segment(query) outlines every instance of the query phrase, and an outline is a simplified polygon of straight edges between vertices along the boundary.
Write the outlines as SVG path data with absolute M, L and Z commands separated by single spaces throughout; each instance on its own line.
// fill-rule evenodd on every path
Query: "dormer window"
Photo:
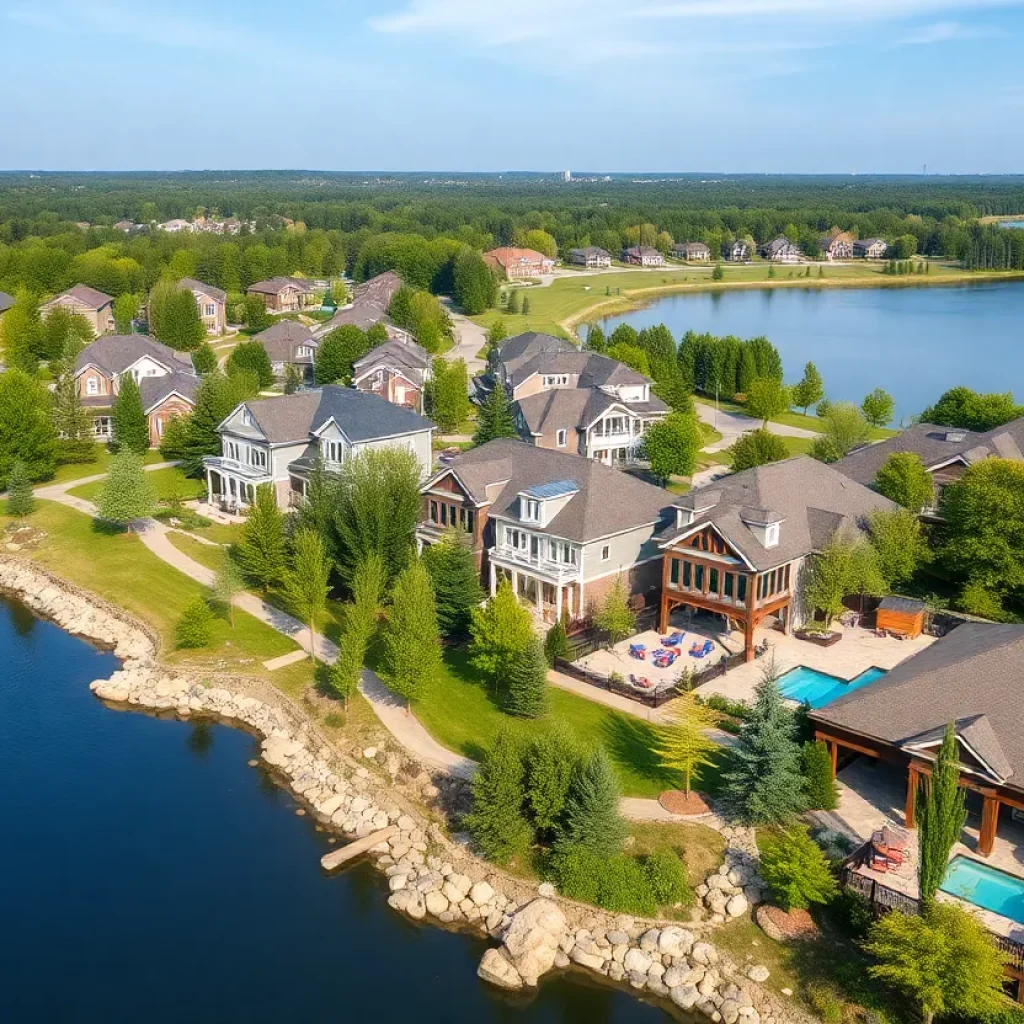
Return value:
M 342 442 L 331 440 L 326 440 L 321 442 L 321 453 L 325 462 L 333 464 L 340 464 L 344 458 L 344 446 Z
M 243 407 L 241 414 L 241 421 L 244 426 L 252 426 L 252 419 L 251 414 L 248 408 Z
M 771 548 L 777 546 L 779 539 L 779 523 L 772 523 L 767 526 L 765 532 L 765 548 Z
M 545 375 L 543 378 L 543 387 L 562 387 L 568 385 L 568 375 L 562 374 L 557 375 Z
M 521 498 L 521 517 L 523 521 L 534 522 L 539 522 L 540 518 L 541 502 L 535 499 Z
M 93 377 L 88 377 L 86 384 L 86 391 L 87 395 L 95 395 L 99 394 L 99 383 L 97 378 Z
M 567 429 L 559 429 L 556 434 L 556 441 L 557 447 L 562 448 L 566 447 L 567 441 Z

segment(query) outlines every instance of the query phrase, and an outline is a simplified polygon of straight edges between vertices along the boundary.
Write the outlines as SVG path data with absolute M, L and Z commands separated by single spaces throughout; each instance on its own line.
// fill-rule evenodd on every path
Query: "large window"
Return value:
M 248 463 L 255 468 L 266 469 L 268 463 L 266 450 L 249 446 L 247 449 Z
M 576 549 L 571 545 L 565 542 L 552 540 L 549 547 L 550 556 L 553 561 L 568 565 L 577 565 L 577 560 Z
M 344 459 L 344 443 L 340 441 L 326 440 L 321 442 L 321 454 L 325 462 L 336 464 L 340 464 Z

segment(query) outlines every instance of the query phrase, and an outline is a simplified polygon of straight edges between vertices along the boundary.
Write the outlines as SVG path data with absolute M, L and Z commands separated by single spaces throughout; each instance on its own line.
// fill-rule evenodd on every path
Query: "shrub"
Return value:
M 663 906 L 672 905 L 677 903 L 688 904 L 692 899 L 692 894 L 684 865 L 680 857 L 671 850 L 658 850 L 648 855 L 642 863 L 656 903 Z
M 597 903 L 601 879 L 605 862 L 602 858 L 581 847 L 571 847 L 553 859 L 553 867 L 559 891 L 567 898 L 593 904 Z
M 822 741 L 804 743 L 801 754 L 808 806 L 810 810 L 832 810 L 836 808 L 838 799 L 836 783 L 832 775 L 831 756 L 826 745 Z
M 487 753 L 473 781 L 474 808 L 464 820 L 477 846 L 487 858 L 497 863 L 505 863 L 525 853 L 531 841 L 531 830 L 523 812 L 526 799 L 524 753 L 521 740 L 507 728 L 499 732 L 493 745 Z
M 774 898 L 784 910 L 807 909 L 813 904 L 828 904 L 838 893 L 838 888 L 830 867 L 822 851 L 803 828 L 794 828 L 759 839 L 762 875 Z
M 557 658 L 565 658 L 569 652 L 569 646 L 564 621 L 560 619 L 549 629 L 544 642 L 545 652 L 549 666 L 553 667 Z
M 866 897 L 852 889 L 842 889 L 831 905 L 831 909 L 842 926 L 851 936 L 860 939 L 866 936 L 874 919 L 871 903 Z
M 212 637 L 214 616 L 203 597 L 195 596 L 186 606 L 175 625 L 175 643 L 178 648 L 195 649 L 208 646 Z
M 598 902 L 601 907 L 614 912 L 636 914 L 652 918 L 657 912 L 657 901 L 648 877 L 639 861 L 621 854 L 604 861 L 604 868 L 599 885 Z
M 744 722 L 750 717 L 750 707 L 741 701 L 734 701 L 719 694 L 712 694 L 704 698 L 700 698 L 706 706 Z
M 562 816 L 571 781 L 583 755 L 575 737 L 562 722 L 557 724 L 534 739 L 527 757 L 527 801 L 534 824 L 539 832 L 547 834 L 553 833 Z

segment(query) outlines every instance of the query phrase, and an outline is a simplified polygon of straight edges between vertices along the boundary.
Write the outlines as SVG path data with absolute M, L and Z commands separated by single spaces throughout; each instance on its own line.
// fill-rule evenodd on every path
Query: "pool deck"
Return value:
M 759 629 L 755 631 L 755 643 L 767 640 L 774 654 L 776 671 L 780 674 L 799 666 L 805 666 L 849 681 L 873 666 L 888 670 L 933 643 L 935 638 L 923 635 L 915 639 L 899 640 L 890 637 L 878 638 L 872 631 L 858 627 L 842 627 L 837 624 L 833 627 L 843 633 L 842 641 L 827 648 L 773 630 Z M 698 687 L 697 692 L 702 695 L 719 694 L 733 700 L 750 701 L 761 678 L 765 662 L 764 658 L 734 668 L 720 677 Z M 734 649 L 743 642 L 739 633 L 732 633 L 729 644 Z

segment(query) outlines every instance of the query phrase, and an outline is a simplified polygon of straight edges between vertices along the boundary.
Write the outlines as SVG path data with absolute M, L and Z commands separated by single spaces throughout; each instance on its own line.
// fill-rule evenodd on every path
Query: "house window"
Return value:
M 567 442 L 567 433 L 566 429 L 561 429 L 557 431 L 556 440 L 557 447 L 565 447 Z
M 263 469 L 267 469 L 267 454 L 264 450 L 252 447 L 247 448 L 248 463 L 252 466 Z
M 550 556 L 553 561 L 568 565 L 577 565 L 576 549 L 568 543 L 551 540 L 549 548 Z
M 704 587 L 704 581 L 705 571 L 704 566 L 700 565 L 694 566 L 694 590 L 703 591 Z
M 524 521 L 538 522 L 540 518 L 540 502 L 534 499 L 524 499 L 522 504 L 521 517 Z
M 344 458 L 344 446 L 342 442 L 329 440 L 321 442 L 321 451 L 325 462 L 336 464 L 340 464 Z
M 87 378 L 86 391 L 88 395 L 97 395 L 99 392 L 99 381 L 94 377 Z
M 506 528 L 506 545 L 515 550 L 526 550 L 529 542 L 529 536 L 526 532 L 512 528 Z
M 684 560 L 683 565 L 683 589 L 691 589 L 692 583 L 692 566 L 690 562 Z
M 465 532 L 470 533 L 474 533 L 475 515 L 474 510 L 461 507 L 459 511 L 459 518 L 460 524 Z
M 235 461 L 239 461 L 239 447 L 237 443 L 233 441 L 225 441 L 225 453 L 228 458 Z
M 709 568 L 709 591 L 715 594 L 717 594 L 719 590 L 719 571 L 715 568 Z
M 430 500 L 429 505 L 429 519 L 431 523 L 439 523 L 439 513 L 438 502 L 434 500 Z
M 97 438 L 107 438 L 111 436 L 111 418 L 107 416 L 99 416 L 94 419 L 94 433 Z
M 211 304 L 207 304 L 205 307 L 205 315 L 208 317 L 213 317 L 216 311 L 215 309 L 215 305 Z
M 568 384 L 568 375 L 549 375 L 543 377 L 543 386 L 548 387 L 564 386 Z
M 449 507 L 447 503 L 440 503 L 440 521 L 442 526 L 448 526 L 448 513 Z
M 731 599 L 734 594 L 734 573 L 724 573 L 724 596 Z
M 740 603 L 745 603 L 747 594 L 748 578 L 742 574 L 737 577 L 736 600 Z
M 670 561 L 670 584 L 677 587 L 679 583 L 680 567 L 680 560 L 673 557 Z
M 608 561 L 610 557 L 610 545 L 603 545 L 601 552 L 601 560 L 604 562 Z

